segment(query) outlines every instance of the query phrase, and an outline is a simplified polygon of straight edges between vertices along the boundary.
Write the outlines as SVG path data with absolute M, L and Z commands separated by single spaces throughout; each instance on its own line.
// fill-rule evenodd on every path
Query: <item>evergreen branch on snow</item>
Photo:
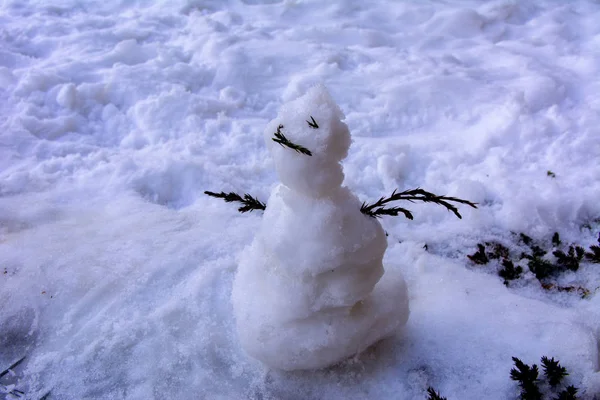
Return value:
M 310 156 L 312 156 L 311 151 L 302 146 L 296 144 L 290 141 L 282 132 L 284 126 L 280 124 L 277 129 L 277 132 L 273 134 L 275 137 L 271 139 L 277 143 L 284 147 L 287 147 L 296 151 L 296 152 Z M 312 124 L 307 121 L 310 125 Z
M 319 127 L 317 123 L 313 117 L 311 116 L 310 115 L 311 121 L 306 121 L 310 127 L 314 129 L 318 129 Z
M 556 398 L 556 400 L 577 400 L 577 396 L 576 395 L 578 391 L 579 390 L 575 387 L 571 385 L 572 386 L 569 386 L 561 392 L 559 393 L 559 397 Z
M 222 198 L 226 202 L 239 202 L 244 205 L 237 210 L 242 213 L 243 213 L 255 210 L 266 210 L 266 204 L 253 197 L 246 193 L 243 197 L 233 192 L 228 193 L 222 192 L 218 193 L 207 191 L 203 192 L 212 197 L 218 198 Z
M 385 206 L 390 202 L 404 200 L 412 202 L 421 201 L 421 202 L 439 204 L 456 215 L 460 220 L 462 217 L 458 211 L 457 207 L 451 203 L 465 204 L 473 208 L 477 208 L 476 203 L 454 197 L 442 196 L 437 195 L 419 188 L 399 192 L 394 191 L 391 196 L 386 198 L 382 197 L 376 202 L 372 204 L 363 203 L 361 207 L 361 212 L 369 216 L 376 218 L 385 215 L 398 216 L 401 212 L 407 219 L 413 220 L 413 215 L 409 210 L 399 207 L 386 208 Z

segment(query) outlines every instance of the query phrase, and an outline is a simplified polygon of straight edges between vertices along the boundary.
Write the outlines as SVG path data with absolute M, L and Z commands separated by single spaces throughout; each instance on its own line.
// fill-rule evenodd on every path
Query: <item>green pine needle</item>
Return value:
M 236 193 L 232 192 L 228 193 L 222 192 L 218 193 L 207 191 L 203 192 L 212 197 L 218 198 L 222 198 L 226 202 L 239 202 L 244 205 L 237 210 L 242 213 L 243 213 L 255 210 L 266 210 L 266 204 L 253 197 L 248 194 L 246 194 L 242 197 Z
M 286 136 L 281 132 L 284 126 L 280 124 L 277 129 L 277 132 L 273 134 L 275 137 L 271 139 L 277 143 L 278 143 L 283 147 L 287 147 L 296 151 L 296 152 L 310 156 L 312 156 L 311 151 L 302 146 L 296 144 L 288 140 Z M 310 123 L 309 121 L 309 125 L 311 125 Z
M 413 216 L 410 211 L 400 207 L 385 208 L 385 205 L 390 202 L 404 200 L 412 202 L 418 201 L 437 204 L 442 206 L 455 214 L 458 218 L 462 218 L 456 206 L 450 203 L 453 202 L 468 205 L 477 209 L 476 203 L 457 198 L 444 196 L 439 196 L 419 188 L 410 190 L 408 190 L 398 193 L 395 189 L 392 195 L 386 198 L 382 197 L 376 202 L 372 204 L 363 203 L 361 207 L 361 212 L 373 218 L 377 218 L 383 215 L 389 215 L 396 216 L 401 213 L 407 218 L 412 220 Z

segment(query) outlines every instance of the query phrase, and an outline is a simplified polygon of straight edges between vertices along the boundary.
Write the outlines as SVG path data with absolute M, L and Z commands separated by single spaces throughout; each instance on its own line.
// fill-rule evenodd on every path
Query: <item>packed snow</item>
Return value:
M 589 296 L 543 289 L 531 272 L 507 288 L 492 266 L 475 266 L 467 257 L 484 241 L 502 242 L 514 252 L 521 250 L 515 236 L 521 233 L 546 241 L 558 230 L 564 243 L 595 244 L 600 224 L 600 4 L 595 0 L 560 2 L 549 0 L 356 1 L 270 0 L 75 1 L 3 0 L 0 7 L 0 372 L 25 355 L 25 361 L 0 381 L 37 400 L 50 391 L 49 399 L 426 399 L 429 385 L 449 399 L 518 399 L 519 388 L 509 377 L 513 356 L 538 365 L 541 356 L 557 357 L 570 373 L 567 379 L 585 400 L 600 396 L 600 276 L 598 264 L 583 263 L 580 269 L 557 278 L 557 285 L 581 285 L 591 290 Z M 311 198 L 310 190 L 323 191 L 343 178 L 340 201 L 346 207 L 414 187 L 478 202 L 478 209 L 461 207 L 462 220 L 437 205 L 403 204 L 416 215 L 413 221 L 394 216 L 380 220 L 388 242 L 382 263 L 386 271 L 374 291 L 390 277 L 405 276 L 411 311 L 405 327 L 361 353 L 328 368 L 286 372 L 255 359 L 244 350 L 247 331 L 238 332 L 240 309 L 232 295 L 236 274 L 242 274 L 257 243 L 274 246 L 298 220 L 284 224 L 275 215 L 291 205 L 301 211 L 324 201 Z M 353 138 L 346 159 L 344 138 L 333 156 L 314 163 L 275 143 L 265 144 L 263 132 L 275 132 L 278 113 L 320 83 L 327 86 Z M 303 243 L 285 243 L 282 266 L 325 266 L 302 247 L 333 244 L 343 228 L 331 225 L 313 237 L 305 230 L 292 233 L 307 236 Z M 248 193 L 269 203 L 265 212 L 237 213 L 235 206 L 204 195 L 205 190 Z M 245 307 L 269 299 L 270 312 L 283 317 L 286 305 L 268 297 L 258 273 L 250 278 Z M 324 179 L 317 189 L 306 179 L 294 190 L 277 187 L 301 167 Z M 348 242 L 359 228 L 367 237 L 375 225 L 367 216 L 357 215 Z M 386 248 L 380 232 L 368 239 L 379 242 L 376 252 Z M 325 142 L 305 142 L 318 149 Z M 332 176 L 319 175 L 323 166 Z

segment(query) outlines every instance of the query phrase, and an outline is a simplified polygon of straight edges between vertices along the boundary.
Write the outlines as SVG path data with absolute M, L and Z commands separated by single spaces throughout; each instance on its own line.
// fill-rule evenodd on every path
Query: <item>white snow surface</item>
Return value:
M 350 142 L 348 127 L 340 120 L 343 116 L 325 87 L 318 84 L 295 101 L 286 104 L 276 118 L 266 126 L 265 140 L 273 155 L 278 174 L 283 183 L 275 187 L 268 201 L 261 226 L 250 247 L 244 250 L 233 285 L 232 300 L 240 343 L 248 353 L 271 367 L 287 371 L 328 367 L 360 353 L 376 342 L 395 333 L 408 320 L 409 310 L 407 288 L 399 265 L 384 275 L 383 260 L 387 246 L 386 234 L 378 220 L 364 215 L 361 211 L 361 203 L 347 187 L 341 186 L 344 177 L 339 163 L 347 154 Z M 305 152 L 294 152 L 289 142 L 274 144 L 272 127 L 276 129 L 275 139 L 308 146 Z
M 600 281 L 597 263 L 561 277 L 561 284 L 584 285 L 593 291 L 585 300 L 573 294 L 544 291 L 530 273 L 509 289 L 490 268 L 473 266 L 467 258 L 481 241 L 496 240 L 514 247 L 512 231 L 546 239 L 559 230 L 563 241 L 589 245 L 597 241 L 600 201 L 600 4 L 594 0 L 563 1 L 543 0 L 362 1 L 270 0 L 75 1 L 3 0 L 0 11 L 0 370 L 24 355 L 18 387 L 37 399 L 51 389 L 50 399 L 424 399 L 429 385 L 449 399 L 516 399 L 519 388 L 508 378 L 513 355 L 531 364 L 544 355 L 558 357 L 585 400 L 600 394 Z M 399 217 L 381 220 L 389 241 L 383 264 L 399 266 L 410 292 L 411 315 L 404 330 L 352 359 L 323 370 L 280 373 L 247 356 L 239 343 L 230 299 L 233 279 L 244 248 L 252 243 L 264 217 L 259 213 L 237 214 L 235 206 L 204 195 L 203 190 L 246 192 L 264 200 L 279 181 L 262 133 L 283 104 L 297 98 L 318 82 L 326 85 L 345 116 L 353 143 L 343 164 L 345 185 L 362 201 L 373 201 L 395 190 L 418 187 L 479 202 L 478 210 L 461 207 L 462 221 L 439 206 L 405 203 L 416 215 L 412 222 Z

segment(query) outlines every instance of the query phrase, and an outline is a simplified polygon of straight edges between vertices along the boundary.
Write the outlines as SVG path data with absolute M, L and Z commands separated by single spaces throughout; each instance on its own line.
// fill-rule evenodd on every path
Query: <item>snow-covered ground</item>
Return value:
M 509 289 L 489 267 L 476 267 L 467 258 L 481 241 L 498 240 L 518 250 L 513 232 L 547 240 L 557 230 L 565 243 L 594 244 L 600 227 L 600 2 L 594 0 L 396 1 L 372 0 L 167 0 L 154 2 L 119 0 L 3 0 L 0 9 L 0 370 L 26 355 L 14 381 L 34 399 L 51 390 L 50 399 L 424 399 L 429 385 L 449 399 L 516 399 L 519 388 L 508 378 L 513 356 L 538 365 L 541 356 L 557 357 L 572 373 L 568 379 L 589 400 L 600 393 L 600 266 L 586 262 L 578 272 L 563 275 L 558 283 L 584 286 L 592 290 L 589 297 L 543 290 L 530 272 Z M 235 206 L 204 195 L 203 190 L 246 192 L 266 200 L 277 179 L 262 133 L 282 104 L 303 94 L 315 83 L 325 83 L 344 113 L 354 141 L 344 165 L 345 184 L 363 200 L 374 200 L 395 190 L 418 187 L 479 202 L 479 210 L 461 208 L 462 221 L 438 206 L 408 203 L 416 219 L 390 218 L 381 221 L 389 235 L 384 267 L 404 273 L 410 292 L 411 315 L 405 329 L 354 359 L 321 371 L 281 372 L 264 367 L 241 350 L 234 327 L 230 295 L 240 253 L 251 242 L 260 224 L 261 213 L 237 214 Z

